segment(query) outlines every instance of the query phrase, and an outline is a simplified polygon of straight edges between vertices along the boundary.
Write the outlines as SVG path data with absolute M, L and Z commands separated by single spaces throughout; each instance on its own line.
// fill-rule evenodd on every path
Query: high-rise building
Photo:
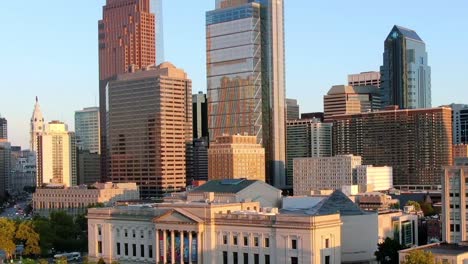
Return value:
M 99 102 L 100 112 L 101 154 L 102 180 L 107 180 L 107 128 L 107 118 L 106 89 L 109 81 L 115 79 L 118 74 L 122 74 L 134 69 L 141 69 L 147 66 L 152 65 L 156 62 L 155 23 L 155 15 L 151 13 L 150 0 L 106 0 L 106 4 L 103 8 L 103 13 L 102 18 L 98 23 L 99 55 Z
M 348 75 L 348 85 L 351 86 L 373 86 L 380 87 L 381 83 L 381 77 L 380 72 L 370 71 L 368 72 L 362 72 L 358 74 L 352 74 Z
M 7 120 L 6 118 L 3 118 L 0 114 L 0 140 L 4 139 L 7 140 L 8 138 Z
M 208 174 L 209 180 L 232 179 L 241 179 L 258 180 L 265 181 L 265 151 L 260 144 L 258 144 L 255 136 L 241 135 L 227 135 L 217 137 L 215 141 L 210 144 L 210 148 L 208 150 Z
M 163 9 L 163 0 L 150 0 L 150 6 L 151 14 L 152 12 L 155 16 L 155 39 L 156 47 L 155 45 L 156 51 L 155 50 L 156 57 L 156 65 L 158 65 L 164 62 L 165 61 L 164 56 L 164 42 Z
M 301 119 L 317 119 L 322 122 L 324 121 L 324 113 L 322 112 L 311 112 L 307 113 L 301 113 Z
M 193 135 L 194 139 L 197 138 L 208 137 L 208 122 L 207 105 L 207 101 L 206 94 L 203 94 L 203 92 L 198 92 L 198 94 L 194 94 L 192 98 L 193 108 L 192 106 L 193 114 Z
M 7 190 L 9 189 L 9 183 L 11 175 L 11 147 L 10 143 L 5 140 L 7 139 L 0 139 L 0 199 L 4 198 Z
M 36 162 L 35 153 L 29 150 L 21 150 L 21 147 L 11 147 L 11 171 L 10 190 L 14 193 L 19 193 L 23 192 L 25 187 L 32 187 L 36 186 Z
M 223 0 L 216 0 L 216 9 L 206 13 L 207 63 L 207 73 L 208 121 L 210 141 L 214 141 L 218 137 L 224 134 L 234 135 L 247 133 L 257 137 L 257 143 L 261 144 L 265 149 L 267 181 L 278 188 L 286 185 L 285 169 L 286 141 L 285 69 L 284 48 L 283 0 L 245 0 L 241 1 Z
M 379 88 L 375 86 L 353 86 L 337 85 L 332 87 L 324 97 L 324 115 L 325 121 L 331 121 L 333 115 L 347 114 L 351 114 L 375 111 L 381 109 L 381 104 Z
M 192 155 L 191 168 L 191 172 L 187 179 L 189 185 L 193 180 L 198 180 L 204 181 L 208 180 L 208 137 L 203 137 L 201 138 L 195 138 L 193 141 Z
M 48 123 L 44 132 L 38 136 L 37 167 L 37 186 L 40 187 L 44 185 L 61 185 L 68 187 L 77 185 L 76 160 L 76 151 L 75 136 L 74 132 L 69 132 L 68 127 L 65 123 L 58 121 L 53 121 Z
M 440 185 L 441 167 L 452 164 L 452 139 L 451 110 L 447 108 L 432 108 L 430 109 L 396 110 L 387 110 L 375 112 L 334 116 L 333 131 L 333 155 L 339 155 L 350 154 L 362 156 L 364 164 L 380 166 L 393 166 L 393 184 L 402 187 L 409 185 L 426 186 Z
M 110 82 L 108 87 L 109 117 L 110 177 L 113 182 L 119 183 L 128 182 L 136 182 L 140 188 L 142 197 L 149 197 L 162 196 L 165 192 L 180 191 L 186 187 L 186 148 L 192 144 L 192 100 L 191 81 L 183 70 L 167 62 L 156 66 L 151 66 L 139 71 L 119 75 L 116 80 Z
M 323 123 L 318 119 L 302 119 L 298 120 L 287 120 L 287 182 L 288 186 L 292 186 L 293 182 L 293 162 L 294 158 L 319 157 L 329 157 L 332 153 L 332 123 Z
M 468 144 L 454 144 L 452 150 L 453 159 L 454 161 L 458 158 L 468 158 Z
M 424 41 L 418 35 L 414 30 L 409 29 L 398 26 L 394 26 L 385 41 L 383 57 L 383 66 L 381 66 L 381 80 L 382 98 L 383 106 L 396 105 L 401 109 L 431 108 L 431 69 L 428 65 L 428 57 Z
M 452 110 L 453 137 L 453 144 L 468 144 L 468 105 L 464 104 L 452 104 L 447 106 L 451 108 Z
M 34 151 L 37 155 L 38 149 L 38 143 L 37 139 L 44 131 L 45 127 L 44 118 L 41 111 L 40 106 L 38 102 L 38 98 L 36 95 L 36 101 L 33 113 L 30 122 L 30 150 Z
M 83 110 L 75 111 L 75 126 L 76 140 L 76 144 L 79 150 L 87 150 L 92 153 L 100 153 L 100 143 L 99 108 L 97 107 L 92 107 L 88 108 L 84 108 Z
M 300 109 L 299 111 L 299 106 L 296 99 L 288 99 L 287 97 L 286 102 L 287 110 L 286 117 L 287 115 L 287 120 L 294 120 L 299 119 Z
M 77 180 L 79 185 L 85 184 L 90 185 L 101 181 L 101 169 L 100 154 L 91 152 L 88 150 L 78 150 L 77 155 Z

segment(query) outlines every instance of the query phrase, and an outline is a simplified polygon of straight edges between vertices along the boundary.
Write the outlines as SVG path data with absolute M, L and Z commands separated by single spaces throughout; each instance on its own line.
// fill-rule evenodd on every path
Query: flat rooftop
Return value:
M 422 250 L 430 252 L 434 254 L 435 255 L 458 255 L 467 253 L 468 255 L 468 245 L 453 244 L 443 243 L 439 243 L 435 244 L 431 244 L 414 248 L 407 249 L 400 251 L 403 252 L 410 252 L 414 250 Z

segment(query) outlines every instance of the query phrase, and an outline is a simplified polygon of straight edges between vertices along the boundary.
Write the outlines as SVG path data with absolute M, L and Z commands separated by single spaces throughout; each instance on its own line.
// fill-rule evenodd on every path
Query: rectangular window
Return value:
M 117 252 L 117 255 L 120 255 L 121 253 L 120 247 L 120 243 L 117 243 L 116 246 L 117 251 L 116 249 Z
M 243 253 L 243 262 L 244 264 L 248 264 L 249 262 L 249 257 L 248 253 Z
M 133 255 L 135 258 L 137 254 L 136 253 L 136 244 L 132 244 L 132 249 Z
M 254 246 L 257 247 L 259 246 L 259 238 L 258 237 L 254 237 Z
M 227 235 L 223 235 L 223 243 L 224 245 L 228 244 L 228 239 Z
M 233 235 L 233 245 L 237 245 L 238 243 L 238 238 L 236 234 L 234 237 Z
M 128 243 L 125 243 L 124 246 L 124 250 L 125 256 L 128 256 Z
M 228 264 L 228 255 L 227 251 L 223 251 L 223 264 Z
M 102 230 L 100 226 L 98 226 L 98 235 L 101 236 L 102 234 Z
M 296 239 L 292 239 L 291 241 L 291 245 L 292 249 L 297 249 L 297 240 Z
M 102 241 L 98 241 L 98 253 L 101 254 L 102 254 Z
M 233 252 L 233 264 L 238 264 L 238 253 L 237 252 Z
M 140 245 L 140 249 L 141 257 L 144 258 L 145 256 L 144 251 L 145 253 L 144 245 Z
M 291 257 L 291 264 L 298 264 L 298 257 Z
M 135 230 L 132 230 L 132 235 L 134 239 L 136 237 L 136 233 Z
M 330 256 L 325 256 L 325 264 L 330 264 Z
M 153 257 L 153 247 L 154 246 L 150 245 L 148 247 L 148 256 L 151 260 Z
M 265 255 L 265 264 L 270 264 L 270 255 Z
M 329 248 L 330 247 L 329 243 L 329 239 L 325 239 L 325 248 Z
M 254 254 L 254 264 L 260 264 L 259 258 L 259 254 Z
M 246 236 L 244 236 L 244 246 L 248 246 L 248 237 Z
M 270 245 L 269 246 L 270 242 L 269 244 L 269 238 L 265 238 L 264 241 L 264 247 L 268 248 Z
M 140 232 L 140 237 L 143 238 L 144 238 L 144 232 L 142 229 Z
M 128 237 L 128 231 L 126 228 L 124 231 L 124 236 L 127 237 Z

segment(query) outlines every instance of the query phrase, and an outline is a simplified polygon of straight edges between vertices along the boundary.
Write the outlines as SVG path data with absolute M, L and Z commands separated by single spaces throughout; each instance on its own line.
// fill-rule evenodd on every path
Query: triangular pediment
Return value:
M 172 209 L 162 215 L 157 217 L 153 219 L 153 222 L 158 223 L 166 223 L 191 224 L 195 224 L 203 222 L 200 218 L 182 209 Z

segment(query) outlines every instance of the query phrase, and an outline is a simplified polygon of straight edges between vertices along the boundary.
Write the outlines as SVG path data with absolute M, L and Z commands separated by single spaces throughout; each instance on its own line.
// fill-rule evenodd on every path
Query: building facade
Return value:
M 69 132 L 68 127 L 65 123 L 58 121 L 52 121 L 47 124 L 45 131 L 42 134 L 38 136 L 37 169 L 37 186 L 39 187 L 50 184 L 57 185 L 62 185 L 68 187 L 77 185 L 76 158 L 76 153 L 75 136 L 74 132 Z
M 381 77 L 380 72 L 370 71 L 368 72 L 362 72 L 358 74 L 352 74 L 348 75 L 348 85 L 351 86 L 375 86 L 380 88 L 381 82 Z
M 453 138 L 453 144 L 468 144 L 468 105 L 464 104 L 452 104 L 448 106 L 452 109 Z
M 424 41 L 418 35 L 414 30 L 409 29 L 398 26 L 394 26 L 384 42 L 383 65 L 381 67 L 382 95 L 383 106 L 396 105 L 401 109 L 431 108 L 431 69 L 428 65 L 428 57 Z
M 41 215 L 48 215 L 53 211 L 63 210 L 74 215 L 81 213 L 85 213 L 88 207 L 99 204 L 103 204 L 106 206 L 112 206 L 119 201 L 125 201 L 138 200 L 140 197 L 138 186 L 134 183 L 122 183 L 116 184 L 109 182 L 105 183 L 95 183 L 91 189 L 86 186 L 77 186 L 66 188 L 43 188 L 37 189 L 33 196 L 32 204 L 35 212 Z
M 265 151 L 263 147 L 257 143 L 257 139 L 255 136 L 239 135 L 227 135 L 217 137 L 215 142 L 212 142 L 208 151 L 208 176 L 209 180 L 228 179 L 239 179 L 244 178 L 252 180 L 258 180 L 265 181 Z
M 12 146 L 11 157 L 11 172 L 10 189 L 12 193 L 18 193 L 23 192 L 25 187 L 32 187 L 36 186 L 36 157 L 35 153 L 29 150 L 22 150 L 18 146 L 15 150 Z
M 7 190 L 8 192 L 10 178 L 11 176 L 11 147 L 10 143 L 5 140 L 7 139 L 1 139 L 0 142 L 0 199 L 6 198 L 5 197 Z
M 204 181 L 208 180 L 208 140 L 207 136 L 202 138 L 198 138 L 193 140 L 192 157 L 192 163 L 191 172 L 188 179 L 187 178 L 188 183 L 193 180 L 200 180 Z
M 397 110 L 389 110 L 367 113 L 334 116 L 333 135 L 333 151 L 334 155 L 352 154 L 362 156 L 364 164 L 371 164 L 375 166 L 393 166 L 393 184 L 397 186 L 433 186 L 440 185 L 441 167 L 452 164 L 452 139 L 451 110 L 447 108 L 433 108 L 431 109 Z
M 468 158 L 468 144 L 454 144 L 453 149 L 452 148 L 454 163 L 457 158 Z
M 90 107 L 88 108 L 84 108 L 83 110 L 75 111 L 75 124 L 76 144 L 79 150 L 87 150 L 93 153 L 100 153 L 100 144 L 99 107 Z
M 0 140 L 4 140 L 8 139 L 8 135 L 7 120 L 8 119 L 4 118 L 0 115 Z
M 419 216 L 415 214 L 407 214 L 399 210 L 389 210 L 385 211 L 378 212 L 378 217 L 379 229 L 378 233 L 379 237 L 379 243 L 382 243 L 387 237 L 395 240 L 406 247 L 410 247 L 419 245 L 418 228 L 418 222 Z
M 432 244 L 424 245 L 417 247 L 413 247 L 405 249 L 398 251 L 399 257 L 399 263 L 404 263 L 408 255 L 415 251 L 421 251 L 428 252 L 432 254 L 434 258 L 434 263 L 464 263 L 468 262 L 468 245 L 465 243 L 453 244 L 455 243 L 434 243 Z
M 324 115 L 325 121 L 331 121 L 334 115 L 347 114 L 351 114 L 376 111 L 381 109 L 380 92 L 376 86 L 352 86 L 338 85 L 332 87 L 324 97 Z
M 319 119 L 310 119 L 288 120 L 287 125 L 287 182 L 288 186 L 292 186 L 293 182 L 293 162 L 294 158 L 317 157 L 330 157 L 332 153 L 332 123 L 322 123 Z
M 97 153 L 93 153 L 87 150 L 78 150 L 77 155 L 77 180 L 79 185 L 86 184 L 93 184 L 101 181 L 101 168 L 100 155 Z
M 192 108 L 193 112 L 193 135 L 194 139 L 197 138 L 208 137 L 208 116 L 207 101 L 206 94 L 203 94 L 203 92 L 199 92 L 198 94 L 194 94 L 192 98 L 192 102 L 193 104 Z
M 261 144 L 265 149 L 267 181 L 277 187 L 286 185 L 286 130 L 285 73 L 283 0 L 264 0 L 240 1 L 216 0 L 216 9 L 206 13 L 207 69 L 208 124 L 209 128 L 210 142 L 225 134 L 233 135 L 246 133 L 257 137 L 257 143 Z
M 356 167 L 355 171 L 357 183 L 360 183 L 359 190 L 361 192 L 386 191 L 393 188 L 393 172 L 392 167 L 384 166 L 361 165 Z
M 143 70 L 120 75 L 113 81 L 109 83 L 108 94 L 109 118 L 110 176 L 113 182 L 119 183 L 126 182 L 135 182 L 139 185 L 142 197 L 150 197 L 161 196 L 165 193 L 184 189 L 186 185 L 186 153 L 188 145 L 192 144 L 192 101 L 191 81 L 185 72 L 168 62 L 156 66 L 148 67 Z
M 38 98 L 36 95 L 36 101 L 33 112 L 30 122 L 30 150 L 34 151 L 37 155 L 38 151 L 38 137 L 43 133 L 45 129 L 45 125 L 44 118 L 41 111 L 40 106 L 38 102 Z
M 286 112 L 287 120 L 294 120 L 299 119 L 300 110 L 296 99 L 288 99 L 287 97 L 286 102 L 287 111 Z

